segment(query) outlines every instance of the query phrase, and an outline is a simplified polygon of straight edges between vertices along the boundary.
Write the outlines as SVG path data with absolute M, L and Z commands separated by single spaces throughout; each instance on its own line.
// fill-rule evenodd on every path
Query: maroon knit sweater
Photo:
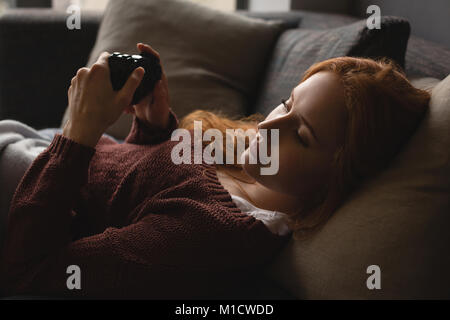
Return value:
M 154 128 L 134 117 L 131 130 L 124 143 L 120 144 L 103 136 L 95 148 L 85 146 L 57 133 L 49 146 L 36 158 L 20 182 L 11 203 L 5 242 L 0 268 L 0 287 L 3 295 L 23 294 L 104 298 L 209 298 L 226 291 L 227 285 L 245 280 L 251 270 L 260 270 L 281 248 L 288 238 L 272 234 L 262 222 L 241 212 L 232 201 L 230 195 L 219 182 L 213 164 L 174 164 L 171 159 L 171 149 L 177 142 L 170 141 L 170 135 L 179 123 L 172 112 L 169 127 L 165 130 Z M 71 265 L 78 265 L 81 271 L 81 289 L 68 290 L 66 282 L 69 276 L 66 269 Z

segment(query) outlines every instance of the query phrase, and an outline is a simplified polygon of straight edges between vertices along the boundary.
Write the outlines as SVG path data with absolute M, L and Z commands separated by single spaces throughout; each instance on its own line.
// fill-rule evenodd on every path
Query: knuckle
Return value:
M 99 63 L 96 63 L 92 65 L 91 69 L 91 73 L 94 72 L 98 72 L 105 71 L 105 67 L 104 65 Z
M 79 69 L 78 70 L 76 76 L 78 77 L 82 76 L 88 72 L 88 68 L 84 67 Z
M 100 54 L 98 60 L 97 58 L 97 62 L 103 61 L 101 62 L 103 62 L 107 61 L 110 55 L 110 53 L 106 51 L 105 51 Z
M 94 63 L 91 67 L 90 71 L 91 70 L 92 71 L 96 71 L 100 67 L 98 63 Z

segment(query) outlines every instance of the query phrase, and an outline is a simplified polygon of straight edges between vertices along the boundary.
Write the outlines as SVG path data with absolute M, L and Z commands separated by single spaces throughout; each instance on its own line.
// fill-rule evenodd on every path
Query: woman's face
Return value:
M 344 98 L 344 90 L 338 75 L 331 72 L 318 72 L 294 88 L 289 98 L 285 103 L 278 106 L 258 125 L 258 130 L 267 129 L 267 142 L 255 139 L 251 143 L 257 143 L 259 147 L 262 143 L 267 144 L 268 153 L 271 155 L 270 129 L 279 129 L 279 165 L 278 172 L 273 175 L 261 175 L 260 167 L 269 167 L 271 165 L 249 164 L 249 147 L 242 155 L 245 159 L 244 170 L 257 181 L 268 188 L 279 192 L 291 195 L 308 195 L 326 182 L 330 171 L 334 155 L 337 149 L 343 142 L 347 116 Z

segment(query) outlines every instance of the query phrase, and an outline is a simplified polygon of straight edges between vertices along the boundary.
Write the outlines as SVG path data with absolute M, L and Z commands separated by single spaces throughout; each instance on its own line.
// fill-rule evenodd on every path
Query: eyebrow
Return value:
M 319 141 L 312 127 L 308 121 L 300 114 L 298 114 L 301 119 L 305 124 L 308 128 L 313 136 L 318 143 Z M 292 106 L 294 103 L 294 90 L 292 90 L 291 93 L 290 97 L 292 100 Z

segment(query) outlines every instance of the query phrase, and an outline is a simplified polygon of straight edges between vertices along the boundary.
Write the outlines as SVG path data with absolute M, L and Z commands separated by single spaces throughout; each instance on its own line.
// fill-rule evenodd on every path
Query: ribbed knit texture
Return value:
M 153 128 L 135 118 L 130 132 L 123 144 L 119 144 L 103 136 L 95 148 L 84 146 L 60 134 L 56 135 L 49 147 L 36 158 L 19 184 L 11 203 L 4 249 L 2 253 L 0 280 L 2 295 L 29 294 L 51 296 L 75 296 L 99 298 L 208 298 L 223 294 L 233 283 L 244 281 L 251 270 L 259 270 L 276 255 L 288 238 L 274 235 L 260 221 L 241 212 L 218 180 L 214 166 L 206 164 L 174 164 L 171 159 L 171 150 L 178 142 L 170 141 L 171 132 L 177 127 L 178 121 L 172 112 L 169 127 L 165 130 Z M 81 268 L 81 290 L 69 290 L 65 284 L 69 275 L 66 271 L 71 264 Z

